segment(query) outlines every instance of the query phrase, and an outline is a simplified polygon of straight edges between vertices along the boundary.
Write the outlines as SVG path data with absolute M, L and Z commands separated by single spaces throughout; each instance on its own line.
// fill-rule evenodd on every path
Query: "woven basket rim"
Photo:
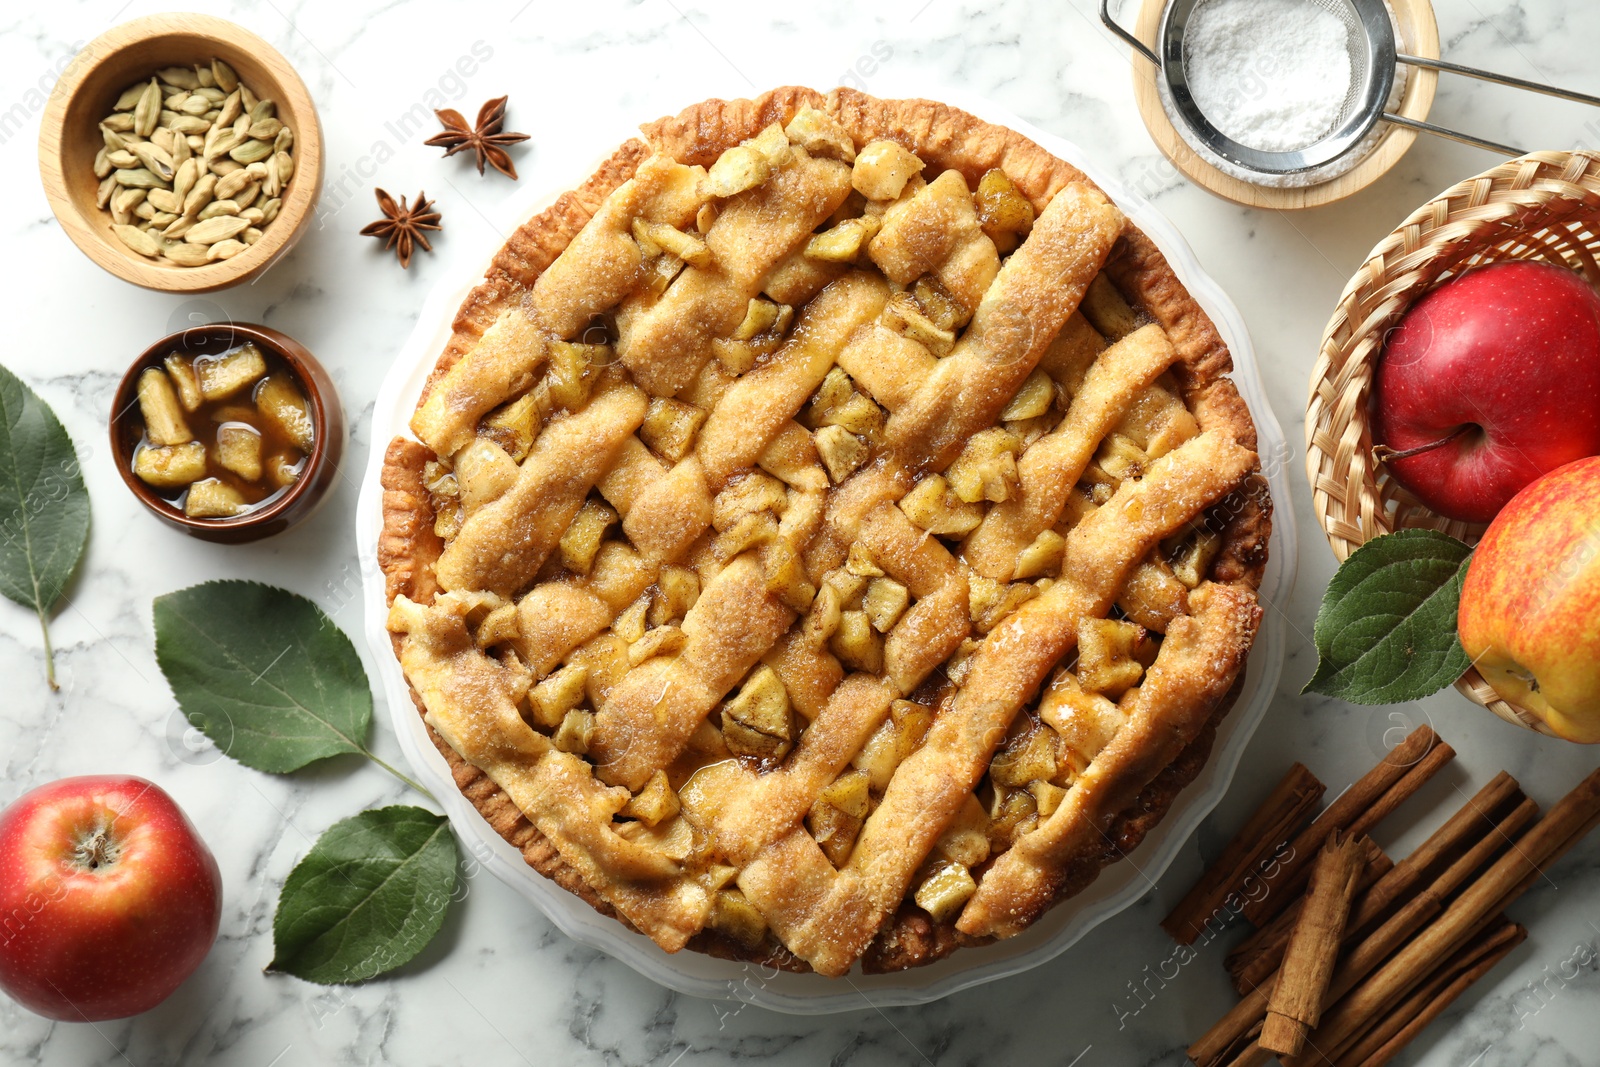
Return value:
M 1534 152 L 1505 162 L 1451 186 L 1412 212 L 1377 244 L 1346 285 L 1322 336 L 1307 395 L 1306 466 L 1315 514 L 1339 561 L 1372 537 L 1400 528 L 1430 528 L 1473 542 L 1484 528 L 1438 516 L 1380 472 L 1372 461 L 1367 402 L 1372 370 L 1386 333 L 1412 303 L 1444 278 L 1486 263 L 1509 259 L 1544 259 L 1579 271 L 1600 288 L 1600 153 L 1579 150 Z M 1508 722 L 1551 736 L 1556 736 L 1533 712 L 1504 700 L 1473 668 L 1456 683 L 1457 690 Z

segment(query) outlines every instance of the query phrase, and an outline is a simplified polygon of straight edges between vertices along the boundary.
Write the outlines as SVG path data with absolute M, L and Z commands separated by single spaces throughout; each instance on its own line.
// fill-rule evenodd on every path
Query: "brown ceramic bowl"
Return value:
M 98 265 L 127 281 L 158 291 L 191 293 L 219 290 L 255 278 L 292 247 L 306 229 L 320 194 L 324 168 L 320 123 L 308 90 L 284 57 L 263 39 L 233 23 L 207 15 L 178 13 L 136 18 L 94 39 L 73 59 L 56 84 L 42 118 L 38 157 L 45 191 L 62 230 Z M 295 174 L 284 192 L 278 218 L 264 226 L 261 239 L 230 259 L 199 267 L 184 267 L 146 258 L 127 248 L 113 232 L 111 214 L 95 205 L 98 181 L 93 171 L 94 158 L 104 143 L 98 126 L 125 88 L 164 67 L 207 63 L 221 57 L 260 98 L 274 100 L 278 119 L 294 133 Z
M 213 542 L 240 543 L 261 539 L 281 532 L 311 516 L 337 478 L 346 438 L 345 420 L 333 382 L 319 362 L 300 344 L 281 332 L 264 326 L 234 323 L 215 323 L 168 335 L 155 343 L 135 360 L 122 379 L 115 394 L 110 421 L 111 453 L 124 482 L 149 511 L 165 522 L 193 536 Z M 304 390 L 312 412 L 314 440 L 300 479 L 281 496 L 238 517 L 209 519 L 189 517 L 133 473 L 133 457 L 143 431 L 137 396 L 137 381 L 142 370 L 161 366 L 163 358 L 175 351 L 190 356 L 217 354 L 252 340 L 269 356 L 276 356 L 294 372 Z

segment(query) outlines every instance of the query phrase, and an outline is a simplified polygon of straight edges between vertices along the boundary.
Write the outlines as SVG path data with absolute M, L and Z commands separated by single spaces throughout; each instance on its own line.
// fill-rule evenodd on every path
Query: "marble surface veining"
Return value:
M 1216 946 L 1180 968 L 1156 922 L 1294 758 L 1338 788 L 1371 765 L 1395 724 L 1429 720 L 1459 749 L 1458 761 L 1386 824 L 1381 843 L 1406 849 L 1462 796 L 1505 767 L 1546 805 L 1595 765 L 1597 753 L 1508 727 L 1452 692 L 1401 708 L 1364 708 L 1297 693 L 1315 662 L 1308 633 L 1332 566 L 1300 478 L 1290 501 L 1303 536 L 1298 588 L 1270 610 L 1293 631 L 1279 693 L 1225 801 L 1150 894 L 1061 957 L 1033 971 L 924 1006 L 805 1019 L 674 994 L 562 935 L 518 896 L 486 875 L 470 879 L 440 938 L 397 974 L 356 988 L 326 989 L 261 972 L 271 957 L 271 908 L 285 875 L 324 827 L 367 806 L 410 800 L 405 788 L 374 767 L 337 759 L 288 777 L 256 773 L 191 743 L 153 658 L 152 597 L 212 577 L 249 577 L 284 585 L 316 600 L 361 646 L 353 516 L 373 397 L 426 292 L 480 263 L 509 222 L 497 210 L 513 184 L 420 144 L 413 108 L 449 101 L 471 115 L 484 98 L 511 93 L 510 126 L 533 137 L 514 153 L 523 180 L 556 189 L 577 179 L 630 125 L 710 96 L 741 96 L 778 84 L 853 85 L 881 95 L 975 92 L 1076 143 L 1167 212 L 1246 317 L 1298 472 L 1306 382 L 1322 327 L 1348 275 L 1401 216 L 1441 188 L 1494 162 L 1474 149 L 1424 138 L 1383 180 L 1350 201 L 1294 216 L 1249 210 L 1215 199 L 1183 179 L 1156 153 L 1133 107 L 1126 50 L 1098 24 L 1093 0 L 977 4 L 966 0 L 818 1 L 787 7 L 680 0 L 466 3 L 257 0 L 209 6 L 269 39 L 301 72 L 319 104 L 328 147 L 327 185 L 317 223 L 291 255 L 253 285 L 192 300 L 143 292 L 102 272 L 72 246 L 52 218 L 38 181 L 35 148 L 43 95 L 69 56 L 100 31 L 159 5 L 63 1 L 9 5 L 0 17 L 0 229 L 9 342 L 0 360 L 26 379 L 60 414 L 84 461 L 95 523 L 86 561 L 52 624 L 62 691 L 45 689 L 38 628 L 28 612 L 0 600 L 0 804 L 65 774 L 124 771 L 156 778 L 194 818 L 218 856 L 227 888 L 221 938 L 197 975 L 159 1008 L 134 1020 L 88 1026 L 50 1023 L 0 999 L 0 1064 L 96 1065 L 485 1064 L 940 1064 L 1180 1065 L 1183 1047 L 1232 1003 Z M 228 316 L 273 325 L 309 345 L 336 378 L 353 430 L 345 471 L 326 509 L 294 532 L 249 548 L 208 545 L 167 530 L 141 511 L 112 468 L 103 429 L 113 387 L 131 355 L 174 327 Z M 1532 936 L 1397 1062 L 1435 1066 L 1577 1067 L 1597 1062 L 1595 1012 L 1600 1003 L 1600 837 L 1575 851 L 1513 909 Z M 1438 13 L 1446 57 L 1596 92 L 1600 7 L 1586 0 L 1444 0 Z M 1581 107 L 1446 78 L 1432 117 L 1528 148 L 1600 144 L 1600 116 Z M 437 197 L 447 231 L 404 272 L 356 230 L 375 216 L 372 185 Z M 374 745 L 386 757 L 397 753 L 380 708 Z

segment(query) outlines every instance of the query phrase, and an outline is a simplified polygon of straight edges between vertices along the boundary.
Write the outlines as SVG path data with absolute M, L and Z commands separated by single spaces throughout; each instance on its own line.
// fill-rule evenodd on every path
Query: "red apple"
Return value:
M 86 776 L 63 779 L 30 791 L 0 813 L 0 989 L 34 1012 L 58 1020 L 95 1021 L 129 1016 L 155 1007 L 200 965 L 217 935 L 221 906 L 221 877 L 214 857 L 170 796 L 151 782 L 131 776 Z
M 1543 476 L 1517 494 L 1494 519 L 1471 557 L 1460 600 L 1458 631 L 1462 646 L 1486 680 L 1504 697 L 1536 714 L 1559 737 L 1586 743 L 1600 742 L 1600 457 L 1588 457 Z
M 1372 408 L 1373 442 L 1390 452 L 1385 464 L 1395 480 L 1440 515 L 1471 522 L 1487 522 L 1522 488 L 1540 475 L 1572 460 L 1600 453 L 1600 295 L 1575 272 L 1545 263 L 1515 260 L 1472 270 L 1435 288 L 1412 306 L 1389 336 L 1375 374 Z

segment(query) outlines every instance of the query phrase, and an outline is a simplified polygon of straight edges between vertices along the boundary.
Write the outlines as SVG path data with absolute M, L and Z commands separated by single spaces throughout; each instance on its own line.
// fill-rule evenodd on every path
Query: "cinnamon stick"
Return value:
M 1349 826 L 1347 832 L 1354 835 L 1367 833 L 1417 791 L 1455 756 L 1453 748 L 1441 740 L 1394 785 Z
M 1267 925 L 1256 931 L 1232 950 L 1226 958 L 1225 965 L 1232 978 L 1235 990 L 1242 996 L 1278 969 L 1307 899 L 1304 894 Z M 1362 899 L 1361 894 L 1370 889 L 1394 869 L 1395 864 L 1386 853 L 1368 838 L 1361 838 L 1366 842 L 1364 864 L 1357 886 L 1357 902 Z M 1351 929 L 1347 926 L 1346 935 L 1347 940 Z
M 1416 729 L 1371 770 L 1336 799 L 1291 844 L 1288 857 L 1262 874 L 1264 893 L 1244 903 L 1243 914 L 1255 927 L 1265 926 L 1294 900 L 1307 879 L 1315 855 L 1335 830 L 1365 833 L 1428 779 L 1455 754 L 1427 724 Z M 1375 807 L 1379 809 L 1378 818 L 1365 818 Z
M 1515 837 L 1537 815 L 1537 805 L 1531 800 L 1526 800 L 1412 897 L 1372 933 L 1363 935 L 1336 968 L 1324 1009 L 1355 986 L 1429 920 L 1443 909 L 1443 901 Z M 1254 989 L 1187 1050 L 1191 1060 L 1201 1067 L 1256 1067 L 1272 1057 L 1255 1042 L 1277 979 L 1276 971 Z
M 1442 965 L 1408 998 L 1371 1028 L 1337 1062 L 1337 1067 L 1383 1067 L 1470 986 L 1489 972 L 1527 938 L 1527 928 L 1513 922 L 1497 920 Z
M 1240 899 L 1248 881 L 1266 859 L 1304 826 L 1308 817 L 1325 792 L 1325 786 L 1302 764 L 1297 761 L 1219 856 L 1161 924 L 1177 942 L 1190 945 L 1223 910 L 1232 897 Z
M 1301 1052 L 1309 1031 L 1317 1025 L 1328 990 L 1367 851 L 1364 844 L 1368 839 L 1343 838 L 1336 832 L 1331 836 L 1315 862 L 1305 902 L 1287 948 L 1259 1039 L 1260 1047 L 1286 1056 Z
M 1287 1067 L 1307 1067 L 1333 1061 L 1347 1050 L 1385 1009 L 1412 992 L 1442 961 L 1453 954 L 1542 875 L 1543 868 L 1556 860 L 1586 835 L 1600 820 L 1600 770 L 1595 771 L 1557 804 L 1509 850 L 1461 892 L 1437 918 L 1337 1004 L 1314 1032 L 1314 1053 L 1286 1060 Z
M 1523 799 L 1517 781 L 1502 771 L 1474 795 L 1420 846 L 1391 869 L 1375 870 L 1370 864 L 1362 880 L 1377 882 L 1362 886 L 1350 918 L 1346 936 L 1347 943 L 1365 933 L 1398 902 L 1404 898 L 1446 857 L 1469 845 L 1495 823 L 1496 816 L 1506 804 Z M 1237 991 L 1242 995 L 1270 975 L 1280 963 L 1301 902 L 1295 904 L 1232 950 L 1225 961 Z

